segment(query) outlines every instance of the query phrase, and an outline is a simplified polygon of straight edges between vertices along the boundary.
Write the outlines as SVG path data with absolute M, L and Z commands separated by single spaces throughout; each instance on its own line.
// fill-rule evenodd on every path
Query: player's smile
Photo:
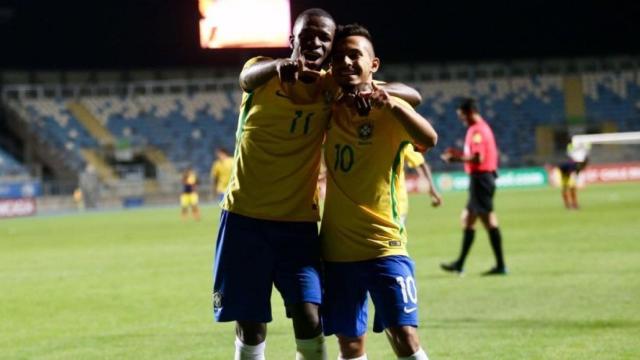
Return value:
M 358 72 L 354 69 L 350 67 L 347 67 L 336 71 L 336 75 L 340 76 L 341 77 L 346 77 L 357 76 L 358 74 Z
M 362 69 L 356 63 L 351 61 L 347 56 L 335 54 L 332 61 L 333 72 L 335 76 L 336 80 L 339 84 L 346 84 L 355 85 L 361 82 Z
M 335 24 L 331 21 L 325 18 L 312 16 L 305 19 L 298 32 L 292 36 L 292 46 L 294 50 L 294 59 L 297 55 L 303 59 L 305 67 L 314 70 L 319 70 L 324 62 L 331 49 L 335 28 Z
M 304 62 L 305 67 L 315 70 L 318 70 L 321 66 L 324 60 L 323 51 L 321 50 L 310 50 L 308 51 L 303 51 L 302 55 Z
M 334 48 L 331 58 L 332 62 L 332 71 L 338 84 L 342 86 L 356 86 L 370 81 L 372 73 L 377 70 L 377 63 L 374 65 L 373 54 L 367 39 L 357 36 L 350 36 L 339 41 Z
M 305 51 L 304 50 L 303 55 L 305 59 L 311 61 L 315 61 L 322 57 L 323 53 L 321 50 L 316 50 L 312 51 Z

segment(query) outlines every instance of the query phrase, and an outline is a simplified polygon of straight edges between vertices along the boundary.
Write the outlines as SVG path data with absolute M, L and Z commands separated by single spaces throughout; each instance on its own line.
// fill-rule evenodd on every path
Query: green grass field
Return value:
M 640 187 L 636 184 L 591 186 L 580 193 L 583 210 L 565 212 L 558 191 L 549 189 L 499 191 L 496 202 L 504 237 L 506 257 L 511 274 L 507 277 L 485 278 L 478 275 L 494 264 L 485 232 L 479 231 L 468 261 L 466 276 L 460 278 L 439 271 L 438 263 L 456 257 L 461 236 L 458 217 L 466 198 L 466 193 L 446 193 L 444 207 L 436 210 L 429 208 L 426 197 L 413 195 L 409 220 L 410 252 L 417 265 L 420 307 L 420 336 L 431 359 L 639 359 L 640 353 Z M 0 220 L 0 359 L 233 359 L 233 324 L 215 324 L 211 314 L 211 267 L 219 211 L 211 205 L 203 209 L 203 221 L 182 223 L 177 208 L 151 209 Z M 267 352 L 268 359 L 294 359 L 294 342 L 290 322 L 285 318 L 280 296 L 273 292 L 274 322 L 269 325 Z M 370 360 L 394 358 L 384 336 L 371 334 L 367 345 Z M 337 358 L 335 339 L 329 338 L 329 359 Z

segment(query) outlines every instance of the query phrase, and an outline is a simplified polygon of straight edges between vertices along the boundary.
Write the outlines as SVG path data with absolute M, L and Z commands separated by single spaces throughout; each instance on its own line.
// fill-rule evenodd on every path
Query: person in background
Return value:
M 233 167 L 233 158 L 225 148 L 216 148 L 216 159 L 213 163 L 211 169 L 210 174 L 212 185 L 212 196 L 217 202 L 221 202 L 222 200 L 230 179 Z
M 200 213 L 198 204 L 199 200 L 197 190 L 197 176 L 194 170 L 189 166 L 184 172 L 182 178 L 183 191 L 180 198 L 182 219 L 186 220 L 190 209 L 193 217 L 196 221 L 200 221 Z
M 413 169 L 415 169 L 418 175 L 418 181 L 426 181 L 428 185 L 428 191 L 431 201 L 432 207 L 439 207 L 442 203 L 441 195 L 437 192 L 430 169 L 424 158 L 423 154 L 415 149 L 413 145 L 405 147 L 404 152 L 404 159 L 406 167 Z M 399 212 L 403 223 L 405 223 L 409 210 L 409 197 L 406 185 L 405 173 L 401 172 L 398 184 L 400 190 L 398 194 Z
M 561 193 L 566 210 L 577 210 L 579 207 L 577 196 L 578 176 L 586 167 L 589 161 L 588 155 L 589 151 L 589 146 L 585 145 L 577 146 L 570 144 L 567 147 L 568 160 L 558 164 L 558 169 L 560 173 L 560 177 Z
M 463 233 L 463 239 L 459 256 L 454 262 L 440 264 L 442 269 L 449 272 L 462 273 L 464 269 L 464 263 L 475 237 L 475 222 L 480 219 L 488 233 L 491 245 L 497 264 L 483 275 L 507 275 L 507 270 L 503 256 L 501 231 L 498 225 L 498 219 L 493 207 L 493 199 L 495 194 L 498 163 L 498 150 L 492 130 L 479 113 L 475 100 L 471 98 L 465 98 L 460 104 L 457 110 L 458 117 L 468 128 L 466 133 L 464 151 L 448 149 L 440 156 L 445 162 L 462 162 L 466 173 L 469 174 L 470 179 L 468 204 L 461 214 Z
M 81 187 L 77 187 L 74 191 L 72 196 L 75 204 L 78 211 L 84 211 L 85 208 L 83 194 Z

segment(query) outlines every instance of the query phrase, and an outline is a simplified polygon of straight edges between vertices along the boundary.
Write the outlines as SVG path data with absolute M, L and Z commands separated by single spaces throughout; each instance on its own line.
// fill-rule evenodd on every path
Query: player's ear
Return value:
M 375 56 L 372 60 L 371 72 L 375 73 L 376 72 L 377 72 L 380 66 L 380 59 L 376 57 Z
M 293 35 L 290 35 L 289 38 L 289 47 L 292 49 L 294 49 L 294 41 L 295 39 Z

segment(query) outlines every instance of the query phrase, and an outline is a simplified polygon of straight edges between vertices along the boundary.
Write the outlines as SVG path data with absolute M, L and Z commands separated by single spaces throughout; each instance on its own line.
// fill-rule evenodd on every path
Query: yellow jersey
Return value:
M 324 90 L 323 85 L 327 77 L 324 72 L 314 84 L 308 84 L 298 81 L 294 84 L 282 84 L 277 76 L 253 91 L 243 93 L 236 137 L 236 145 L 233 170 L 229 185 L 222 204 L 223 209 L 237 214 L 260 219 L 284 221 L 319 221 L 317 181 L 320 167 L 321 148 L 331 109 L 330 95 Z M 254 58 L 245 63 L 245 68 L 261 60 L 266 58 Z
M 368 116 L 360 116 L 352 109 L 338 103 L 334 108 L 326 139 L 325 150 L 325 158 L 328 172 L 327 179 L 327 191 L 321 227 L 321 235 L 324 260 L 342 262 L 359 261 L 394 255 L 406 255 L 406 246 L 407 235 L 400 218 L 398 203 L 399 180 L 404 166 L 404 148 L 413 141 L 404 128 L 388 109 L 372 109 Z M 408 103 L 396 98 L 402 106 L 414 111 Z
M 228 158 L 216 160 L 213 164 L 211 171 L 211 178 L 213 178 L 215 182 L 215 189 L 218 194 L 221 194 L 225 192 L 229 183 L 234 162 L 234 159 L 231 157 L 226 157 Z
M 401 217 L 405 217 L 408 213 L 409 208 L 408 193 L 406 186 L 405 179 L 405 175 L 404 171 L 400 173 L 400 177 L 398 183 L 399 189 L 398 194 L 399 212 Z M 415 150 L 416 149 L 412 146 L 405 147 L 404 158 L 407 167 L 414 169 L 425 163 L 425 159 L 421 153 Z
M 183 175 L 183 180 L 182 178 L 183 186 L 183 193 L 192 193 L 196 191 L 197 179 L 195 172 L 191 171 L 189 171 Z

